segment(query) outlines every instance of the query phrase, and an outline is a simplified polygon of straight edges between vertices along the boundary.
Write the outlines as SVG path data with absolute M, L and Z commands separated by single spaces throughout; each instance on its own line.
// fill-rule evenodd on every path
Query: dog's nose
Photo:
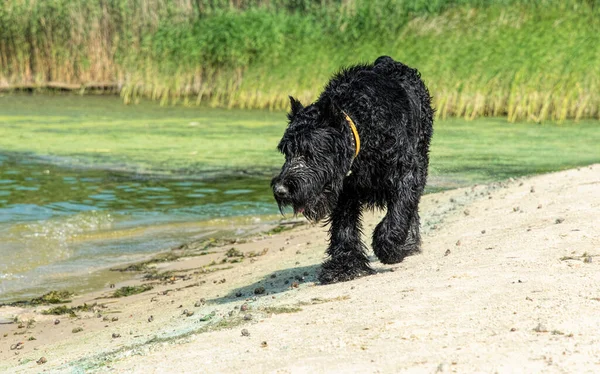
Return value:
M 277 198 L 284 198 L 288 196 L 289 192 L 288 188 L 286 187 L 282 184 L 276 184 L 273 189 L 274 193 Z

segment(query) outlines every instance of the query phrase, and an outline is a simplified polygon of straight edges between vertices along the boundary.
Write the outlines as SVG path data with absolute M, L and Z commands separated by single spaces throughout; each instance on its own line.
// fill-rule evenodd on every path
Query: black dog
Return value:
M 387 209 L 386 217 L 374 229 L 372 245 L 376 256 L 385 264 L 399 263 L 407 256 L 420 251 L 418 204 L 426 183 L 429 158 L 429 145 L 433 130 L 433 113 L 430 95 L 417 70 L 411 68 L 386 56 L 381 56 L 373 64 L 354 66 L 343 70 L 334 76 L 316 102 L 306 107 L 290 96 L 292 110 L 288 115 L 289 125 L 278 147 L 286 159 L 280 174 L 271 182 L 275 198 L 280 208 L 291 204 L 295 214 L 302 212 L 307 219 L 316 222 L 327 216 L 330 223 L 329 259 L 323 264 L 319 279 L 323 283 L 351 280 L 356 277 L 373 273 L 366 255 L 366 248 L 361 239 L 361 211 L 363 207 Z

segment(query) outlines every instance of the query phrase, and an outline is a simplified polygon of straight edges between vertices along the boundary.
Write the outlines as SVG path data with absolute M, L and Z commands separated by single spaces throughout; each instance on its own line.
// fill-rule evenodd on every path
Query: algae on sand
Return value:
M 51 291 L 39 297 L 36 297 L 29 300 L 18 301 L 6 304 L 7 305 L 16 306 L 33 306 L 55 304 L 62 304 L 70 302 L 72 297 L 75 293 L 65 290 L 60 291 Z M 5 305 L 5 304 L 0 304 L 0 306 Z
M 150 290 L 153 289 L 153 285 L 143 284 L 142 285 L 134 286 L 125 286 L 120 288 L 113 293 L 112 296 L 114 298 L 126 297 L 129 296 L 142 293 Z

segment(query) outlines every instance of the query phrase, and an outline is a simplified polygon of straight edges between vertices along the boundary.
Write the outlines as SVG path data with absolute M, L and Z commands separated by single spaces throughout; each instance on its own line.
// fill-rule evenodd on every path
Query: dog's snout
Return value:
M 275 196 L 279 198 L 285 198 L 289 195 L 289 191 L 287 187 L 280 183 L 279 183 L 275 185 L 273 189 Z

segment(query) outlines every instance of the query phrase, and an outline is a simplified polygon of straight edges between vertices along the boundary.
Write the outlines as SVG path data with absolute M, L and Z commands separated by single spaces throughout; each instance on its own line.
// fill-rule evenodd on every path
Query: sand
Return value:
M 6 323 L 15 316 L 24 324 L 0 324 L 0 372 L 97 372 L 315 373 L 328 372 L 359 373 L 434 372 L 483 373 L 567 373 L 600 372 L 600 164 L 573 170 L 426 195 L 421 206 L 423 229 L 423 253 L 406 259 L 401 265 L 385 266 L 373 259 L 377 274 L 341 284 L 319 285 L 315 278 L 326 247 L 326 227 L 306 225 L 277 234 L 256 237 L 246 242 L 211 249 L 215 254 L 159 264 L 159 271 L 178 270 L 175 277 L 141 294 L 118 299 L 106 298 L 114 289 L 76 297 L 71 305 L 102 303 L 93 311 L 77 313 L 78 317 L 40 315 L 42 308 L 0 308 L 0 323 Z M 233 247 L 247 255 L 240 263 L 221 264 L 225 251 Z M 365 216 L 366 241 L 382 214 L 377 212 Z M 207 260 L 219 263 L 206 268 Z M 227 268 L 207 273 L 204 269 Z M 46 363 L 35 363 L 44 356 Z

